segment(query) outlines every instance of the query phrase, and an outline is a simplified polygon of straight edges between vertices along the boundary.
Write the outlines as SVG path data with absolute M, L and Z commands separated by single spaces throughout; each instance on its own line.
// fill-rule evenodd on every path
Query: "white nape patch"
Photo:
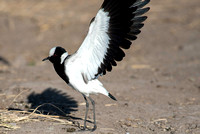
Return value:
M 49 57 L 53 56 L 55 52 L 56 48 L 57 47 L 53 47 L 49 52 Z
M 60 64 L 64 64 L 63 63 L 65 59 L 68 55 L 68 53 L 66 52 L 61 55 L 61 60 Z

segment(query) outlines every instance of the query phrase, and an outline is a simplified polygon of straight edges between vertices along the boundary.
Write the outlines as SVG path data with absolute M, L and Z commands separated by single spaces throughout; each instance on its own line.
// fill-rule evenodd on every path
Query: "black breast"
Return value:
M 54 63 L 53 66 L 54 64 L 54 68 L 58 75 L 68 84 L 69 84 L 69 79 L 65 72 L 65 68 L 64 63 L 66 62 L 63 62 L 63 64 L 56 63 L 58 64 Z

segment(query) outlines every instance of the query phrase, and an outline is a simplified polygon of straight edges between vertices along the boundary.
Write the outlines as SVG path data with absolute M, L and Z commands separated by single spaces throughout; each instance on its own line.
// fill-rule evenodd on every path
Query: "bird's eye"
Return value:
M 54 54 L 53 57 L 56 57 L 58 55 Z

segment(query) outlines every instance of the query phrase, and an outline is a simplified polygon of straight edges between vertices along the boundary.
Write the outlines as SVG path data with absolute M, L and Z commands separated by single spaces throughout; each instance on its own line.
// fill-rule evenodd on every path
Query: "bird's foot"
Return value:
M 97 128 L 97 126 L 95 124 L 94 126 L 91 130 L 92 132 L 96 130 Z
M 95 124 L 93 128 L 89 127 L 89 129 L 87 126 L 83 126 L 79 131 L 81 132 L 82 131 L 91 131 L 92 132 L 96 130 L 97 128 L 97 126 Z

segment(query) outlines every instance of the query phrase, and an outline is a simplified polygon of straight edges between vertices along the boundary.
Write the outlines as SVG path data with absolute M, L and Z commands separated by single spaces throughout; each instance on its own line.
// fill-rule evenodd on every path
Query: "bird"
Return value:
M 95 112 L 95 101 L 91 98 L 90 94 L 102 94 L 116 101 L 117 99 L 109 92 L 104 87 L 102 83 L 98 80 L 99 76 L 102 76 L 111 71 L 114 66 L 117 66 L 117 62 L 122 61 L 125 56 L 124 50 L 130 48 L 132 41 L 137 39 L 137 35 L 141 33 L 141 29 L 144 25 L 144 21 L 148 18 L 144 14 L 149 11 L 150 7 L 145 7 L 151 0 L 104 0 L 101 6 L 96 15 L 90 22 L 88 33 L 79 48 L 73 54 L 69 54 L 64 48 L 60 46 L 56 46 L 50 49 L 49 56 L 43 59 L 43 61 L 49 60 L 53 65 L 55 70 L 60 77 L 71 87 L 82 94 L 84 99 L 86 103 L 86 107 L 83 130 L 88 129 L 86 125 L 88 113 L 89 105 L 89 99 L 93 107 L 93 128 L 90 130 L 93 131 L 97 129 L 96 119 Z

